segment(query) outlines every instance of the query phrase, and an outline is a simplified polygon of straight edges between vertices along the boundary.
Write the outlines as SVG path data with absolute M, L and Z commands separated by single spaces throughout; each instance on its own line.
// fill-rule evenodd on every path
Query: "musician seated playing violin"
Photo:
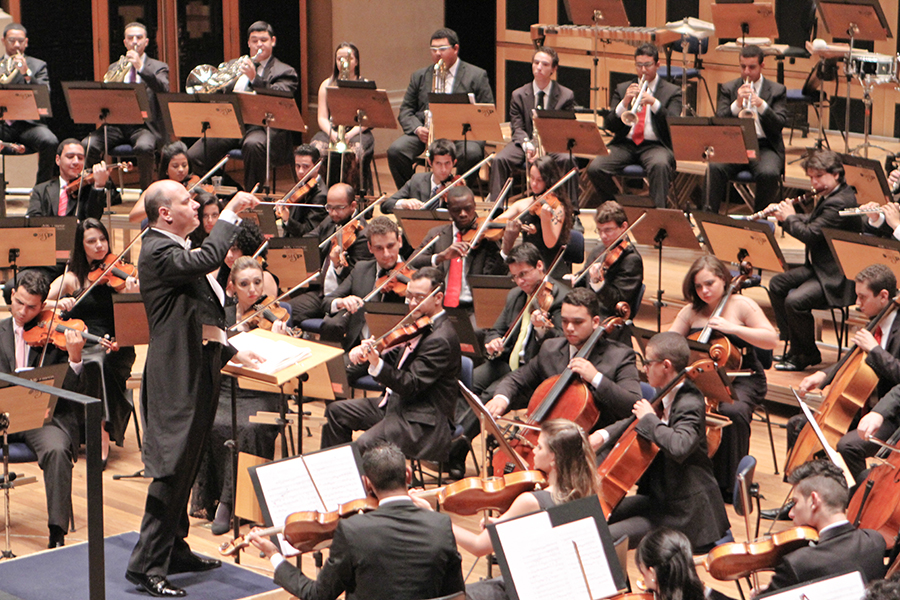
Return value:
M 344 592 L 348 600 L 417 600 L 447 596 L 464 591 L 464 582 L 461 569 L 461 556 L 457 550 L 448 516 L 417 507 L 410 498 L 407 489 L 411 476 L 403 454 L 395 444 L 383 443 L 368 449 L 362 455 L 363 480 L 366 490 L 378 499 L 378 510 L 341 519 L 335 531 L 327 560 L 315 580 L 309 578 L 284 558 L 270 539 L 259 537 L 256 529 L 248 535 L 248 540 L 270 559 L 275 569 L 274 582 L 303 600 L 334 600 Z
M 325 180 L 317 174 L 311 187 L 308 191 L 298 197 L 290 199 L 288 205 L 276 207 L 276 215 L 281 218 L 285 237 L 302 237 L 314 229 L 326 218 L 327 214 L 325 208 L 327 192 Z M 306 176 L 320 160 L 319 150 L 315 146 L 308 144 L 303 144 L 294 149 L 294 165 L 298 183 Z M 321 205 L 321 208 L 315 208 L 295 206 L 289 204 Z
M 788 482 L 794 486 L 790 496 L 794 506 L 789 512 L 795 526 L 810 526 L 818 532 L 818 540 L 815 544 L 789 552 L 775 567 L 775 571 L 769 585 L 756 593 L 769 592 L 855 569 L 859 571 L 866 582 L 882 578 L 885 573 L 884 557 L 885 539 L 876 531 L 855 528 L 847 519 L 845 511 L 849 498 L 847 483 L 841 469 L 828 460 L 814 460 L 801 465 L 788 475 Z
M 874 455 L 879 446 L 867 440 L 870 436 L 885 442 L 900 425 L 900 416 L 894 406 L 895 395 L 888 393 L 900 383 L 900 323 L 892 300 L 897 294 L 897 282 L 894 274 L 886 265 L 876 264 L 865 268 L 854 278 L 858 310 L 871 320 L 869 327 L 859 329 L 850 340 L 854 346 L 865 353 L 864 366 L 872 370 L 877 378 L 877 387 L 865 406 L 855 415 L 848 432 L 837 442 L 836 450 L 840 453 L 857 482 L 861 481 L 866 459 Z M 813 389 L 825 389 L 833 382 L 844 360 L 803 379 L 797 392 L 802 398 Z M 800 431 L 807 421 L 802 413 L 791 418 L 788 423 L 788 451 L 792 448 Z
M 382 396 L 338 401 L 327 405 L 322 433 L 322 449 L 351 441 L 353 431 L 366 430 L 356 441 L 362 450 L 385 440 L 395 442 L 407 456 L 445 462 L 449 456 L 452 423 L 459 393 L 457 381 L 461 371 L 461 351 L 458 337 L 442 306 L 443 296 L 443 276 L 435 267 L 425 267 L 413 273 L 407 286 L 406 296 L 409 308 L 408 322 L 413 326 L 390 348 L 370 337 L 349 352 L 349 359 L 361 371 L 365 369 L 387 389 Z M 380 341 L 389 343 L 392 338 L 388 334 Z
M 228 295 L 235 296 L 230 275 L 231 269 L 237 259 L 244 256 L 255 257 L 263 267 L 264 289 L 264 295 L 274 298 L 278 295 L 278 282 L 274 275 L 265 269 L 265 261 L 268 251 L 264 245 L 266 240 L 257 223 L 249 219 L 243 219 L 239 226 L 238 232 L 221 265 L 216 276 L 218 281 Z
M 839 155 L 829 150 L 820 150 L 807 157 L 802 164 L 813 188 L 814 198 L 820 198 L 808 214 L 798 214 L 791 199 L 770 206 L 765 210 L 777 219 L 784 231 L 804 243 L 806 248 L 804 265 L 773 276 L 768 290 L 781 337 L 790 343 L 789 351 L 776 366 L 779 371 L 801 371 L 822 361 L 815 340 L 815 325 L 811 310 L 832 307 L 844 307 L 852 303 L 853 287 L 834 258 L 823 233 L 824 227 L 858 231 L 859 225 L 839 216 L 839 210 L 856 206 L 855 190 L 846 184 L 843 166 Z
M 446 195 L 447 207 L 452 223 L 432 228 L 426 235 L 416 252 L 422 251 L 412 262 L 412 267 L 433 266 L 440 268 L 445 276 L 446 293 L 444 300 L 444 307 L 473 310 L 473 294 L 468 282 L 468 275 L 506 275 L 509 270 L 500 255 L 498 243 L 482 237 L 474 248 L 470 243 L 484 221 L 477 216 L 473 192 L 466 185 L 456 185 Z
M 358 261 L 350 273 L 332 293 L 322 299 L 322 310 L 326 314 L 320 334 L 321 340 L 339 342 L 347 350 L 359 345 L 361 339 L 370 337 L 365 318 L 365 300 L 378 286 L 396 270 L 402 269 L 404 263 L 400 260 L 401 242 L 400 231 L 396 223 L 388 217 L 380 216 L 370 220 L 366 230 L 368 247 L 375 259 Z M 394 275 L 383 289 L 369 299 L 378 302 L 405 302 L 406 284 L 410 281 L 407 273 Z
M 394 194 L 386 199 L 381 206 L 381 211 L 386 214 L 392 214 L 395 208 L 409 210 L 417 210 L 423 208 L 426 202 L 439 193 L 455 180 L 453 172 L 457 165 L 456 146 L 449 140 L 441 138 L 432 142 L 429 148 L 429 164 L 432 172 L 416 173 Z M 432 209 L 446 208 L 445 200 L 441 199 Z
M 658 390 L 672 386 L 656 407 L 644 398 L 634 403 L 629 416 L 593 434 L 591 440 L 601 456 L 605 457 L 629 426 L 637 420 L 635 429 L 638 436 L 656 445 L 660 450 L 638 482 L 637 494 L 623 498 L 608 519 L 613 540 L 628 534 L 630 547 L 635 547 L 652 528 L 662 526 L 671 527 L 687 535 L 695 551 L 701 552 L 713 546 L 729 530 L 729 523 L 707 451 L 705 401 L 698 389 L 688 380 L 673 385 L 688 365 L 690 351 L 684 336 L 673 332 L 663 332 L 652 337 L 646 348 L 644 367 L 649 384 Z

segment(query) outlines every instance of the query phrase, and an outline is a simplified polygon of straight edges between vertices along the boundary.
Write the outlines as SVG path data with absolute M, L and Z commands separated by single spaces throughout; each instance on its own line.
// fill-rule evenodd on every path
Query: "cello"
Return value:
M 840 360 L 826 395 L 815 415 L 815 419 L 823 433 L 826 440 L 833 446 L 846 434 L 855 415 L 865 404 L 878 385 L 878 377 L 866 362 L 867 354 L 855 345 Z M 786 475 L 797 466 L 812 459 L 822 447 L 814 433 L 810 424 L 806 423 L 800 433 L 787 459 L 784 470 Z M 886 317 L 900 306 L 900 295 L 898 293 L 864 329 L 871 332 L 883 322 Z
M 599 418 L 599 411 L 589 388 L 585 383 L 581 382 L 571 369 L 567 367 L 562 374 L 547 379 L 539 385 L 532 395 L 528 405 L 525 424 L 535 426 L 548 419 L 563 418 L 574 422 L 589 432 Z M 574 358 L 587 358 L 600 340 L 625 324 L 631 310 L 626 302 L 620 302 L 616 307 L 619 316 L 609 317 L 595 329 Z M 526 428 L 524 432 L 516 433 L 510 444 L 529 464 L 533 466 L 533 451 L 539 434 L 532 428 Z M 492 463 L 495 473 L 509 473 L 516 469 L 516 465 L 502 451 L 495 454 Z
M 887 549 L 894 548 L 900 528 L 900 451 L 897 447 L 897 443 L 900 439 L 900 429 L 898 429 L 875 455 L 886 461 L 870 470 L 864 482 L 860 484 L 850 501 L 847 512 L 848 519 L 856 527 L 878 531 L 885 540 Z

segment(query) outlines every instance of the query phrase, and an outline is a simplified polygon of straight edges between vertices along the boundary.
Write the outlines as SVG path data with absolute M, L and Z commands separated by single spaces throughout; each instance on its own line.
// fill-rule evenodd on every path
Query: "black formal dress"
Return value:
M 59 142 L 57 137 L 42 120 L 36 121 L 32 120 L 14 121 L 8 124 L 4 119 L 0 124 L 0 139 L 5 142 L 22 143 L 27 149 L 38 153 L 38 169 L 35 182 L 36 185 L 51 179 L 54 175 L 56 150 Z M 25 56 L 27 72 L 18 74 L 7 83 L 11 85 L 43 85 L 50 90 L 50 82 L 46 62 L 31 56 Z
M 82 142 L 86 149 L 86 164 L 89 168 L 100 161 L 105 149 L 104 140 L 111 151 L 116 145 L 131 144 L 137 157 L 141 189 L 146 189 L 155 180 L 155 152 L 167 138 L 157 94 L 169 92 L 169 66 L 165 63 L 145 55 L 143 68 L 137 74 L 146 89 L 149 102 L 149 114 L 144 124 L 138 125 L 110 125 L 106 127 L 106 141 L 102 128 L 95 131 Z M 135 83 L 129 75 L 125 82 Z M 112 63 L 107 71 L 112 71 L 116 63 Z
M 249 191 L 258 183 L 262 185 L 266 183 L 266 130 L 260 125 L 247 125 L 243 139 L 211 138 L 207 140 L 200 139 L 189 148 L 188 155 L 196 172 L 205 173 L 221 159 L 229 150 L 241 148 L 244 165 L 244 189 Z M 259 90 L 274 90 L 295 94 L 299 83 L 298 75 L 294 68 L 271 56 L 254 79 L 249 84 L 248 91 Z M 272 166 L 290 162 L 291 142 L 291 132 L 273 128 L 270 132 L 270 152 Z M 222 90 L 228 93 L 233 91 L 234 83 Z
M 780 177 L 784 170 L 785 152 L 782 131 L 788 116 L 785 86 L 763 77 L 758 96 L 768 104 L 766 110 L 757 116 L 764 135 L 758 138 L 759 150 L 758 156 L 747 164 L 710 163 L 708 182 L 709 188 L 709 211 L 717 213 L 725 198 L 728 179 L 743 170 L 749 170 L 753 173 L 756 186 L 754 211 L 761 210 L 778 199 Z M 737 117 L 742 107 L 738 106 L 735 111 L 739 88 L 743 85 L 743 80 L 739 78 L 720 86 L 718 94 L 716 117 Z
M 309 578 L 287 561 L 281 562 L 275 572 L 274 581 L 302 600 L 334 600 L 345 591 L 348 600 L 420 600 L 440 597 L 463 591 L 464 585 L 461 569 L 461 557 L 457 549 L 449 518 L 443 514 L 421 509 L 406 498 L 382 503 L 375 511 L 342 519 L 335 531 L 328 559 L 315 580 Z
M 190 492 L 216 412 L 222 368 L 235 353 L 234 348 L 216 341 L 203 342 L 217 330 L 224 336 L 225 315 L 223 306 L 205 275 L 221 263 L 239 228 L 221 217 L 199 249 L 187 250 L 181 244 L 159 230 L 152 229 L 144 237 L 138 265 L 142 280 L 142 295 L 149 324 L 150 338 L 142 384 L 142 419 L 144 426 L 143 460 L 146 474 L 151 477 L 139 540 L 130 558 L 128 571 L 149 576 L 166 576 L 171 565 L 190 560 L 190 550 L 185 540 L 189 527 L 187 508 Z
M 616 109 L 624 98 L 628 88 L 634 81 L 623 82 L 616 87 L 610 102 L 612 110 L 605 120 L 606 128 L 615 134 L 608 146 L 609 155 L 595 157 L 588 168 L 587 173 L 600 197 L 601 203 L 615 198 L 618 188 L 611 177 L 626 166 L 633 164 L 641 164 L 647 173 L 650 195 L 657 208 L 665 208 L 667 204 L 667 195 L 675 170 L 675 163 L 670 135 L 666 119 L 670 116 L 676 117 L 680 115 L 682 107 L 681 89 L 658 76 L 653 95 L 659 103 L 659 108 L 654 113 L 650 107 L 652 127 L 658 139 L 654 141 L 645 139 L 640 145 L 636 145 L 629 136 L 635 127 L 626 125 L 616 113 Z
M 382 441 L 394 442 L 406 456 L 436 461 L 446 461 L 449 456 L 452 424 L 459 395 L 458 380 L 461 369 L 461 355 L 458 337 L 451 323 L 443 314 L 434 319 L 434 326 L 419 338 L 416 346 L 400 366 L 396 366 L 403 357 L 405 346 L 395 347 L 384 354 L 382 370 L 374 378 L 391 390 L 385 407 L 380 407 L 383 396 L 339 401 L 329 404 L 326 409 L 326 421 L 322 430 L 322 449 L 351 441 L 353 431 L 366 430 L 356 441 L 362 451 Z M 357 367 L 367 369 L 368 361 Z
M 634 548 L 652 528 L 662 526 L 673 528 L 685 534 L 695 549 L 707 547 L 722 538 L 730 526 L 707 452 L 705 424 L 705 402 L 701 393 L 689 382 L 685 382 L 676 393 L 669 410 L 667 423 L 653 413 L 637 421 L 636 430 L 640 437 L 657 445 L 660 451 L 639 481 L 637 494 L 623 499 L 609 517 L 610 530 L 614 540 L 628 534 L 630 547 Z M 627 417 L 609 427 L 610 440 L 599 450 L 601 454 L 608 451 L 635 419 Z
M 427 95 L 431 92 L 435 66 L 431 65 L 413 73 L 399 111 L 398 120 L 404 134 L 392 143 L 388 150 L 388 162 L 396 186 L 399 190 L 413 175 L 413 160 L 425 151 L 425 145 L 415 134 L 416 129 L 425 125 L 425 111 L 429 105 Z M 469 63 L 459 60 L 458 70 L 453 81 L 452 93 L 474 93 L 476 103 L 493 103 L 494 99 L 486 71 Z M 484 142 L 468 142 L 456 141 L 458 172 L 465 172 L 483 158 Z

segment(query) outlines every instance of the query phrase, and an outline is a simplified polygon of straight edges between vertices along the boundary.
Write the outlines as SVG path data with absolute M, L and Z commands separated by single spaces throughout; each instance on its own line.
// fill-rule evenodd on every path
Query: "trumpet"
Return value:
M 222 63 L 217 68 L 207 64 L 199 65 L 190 71 L 186 83 L 185 89 L 187 93 L 211 93 L 219 91 L 236 81 L 241 76 L 241 66 L 244 60 L 248 59 L 255 64 L 264 49 L 260 48 L 252 58 L 247 55 Z
M 799 196 L 784 200 L 790 202 L 796 206 L 803 206 L 812 201 L 813 205 L 822 195 L 814 190 L 811 190 Z M 732 218 L 739 220 L 757 220 L 765 218 L 774 213 L 777 209 L 777 204 L 772 204 L 764 209 L 750 215 L 733 215 Z
M 445 93 L 446 80 L 449 73 L 449 70 L 442 58 L 433 67 L 434 72 L 431 90 L 432 93 Z M 430 164 L 430 147 L 434 140 L 433 118 L 430 109 L 425 109 L 425 126 L 428 130 L 428 134 L 425 153 L 426 163 Z
M 637 113 L 640 109 L 640 105 L 648 86 L 648 82 L 642 75 L 639 83 L 641 83 L 640 88 L 638 93 L 631 105 L 621 116 L 622 122 L 629 127 L 634 125 L 637 121 Z
M 20 72 L 17 59 L 24 56 L 21 52 L 11 56 L 6 56 L 0 63 L 0 84 L 6 85 L 15 79 Z
M 750 96 L 746 97 L 742 103 L 742 107 L 738 115 L 739 118 L 754 118 L 755 112 L 752 108 L 752 91 Z M 748 77 L 742 85 L 747 85 L 751 83 Z

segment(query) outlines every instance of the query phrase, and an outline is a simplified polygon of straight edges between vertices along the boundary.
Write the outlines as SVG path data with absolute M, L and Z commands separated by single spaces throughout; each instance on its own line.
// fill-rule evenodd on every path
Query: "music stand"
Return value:
M 419 247 L 427 234 L 431 229 L 445 225 L 451 221 L 449 214 L 446 209 L 425 210 L 419 209 L 395 209 L 394 214 L 397 218 L 399 225 L 411 246 L 415 249 Z
M 251 209 L 248 209 L 238 214 L 239 219 L 247 219 L 255 223 L 259 227 L 260 231 L 266 239 L 274 238 L 278 233 L 274 211 L 267 206 L 258 206 Z
M 509 290 L 516 286 L 509 276 L 493 275 L 477 275 L 471 274 L 466 278 L 472 291 L 474 312 L 477 326 L 483 329 L 491 328 L 503 310 Z
M 121 347 L 125 347 L 148 344 L 150 338 L 148 321 L 141 294 L 137 293 L 112 294 L 114 322 L 117 335 L 116 340 Z
M 77 218 L 74 216 L 63 217 L 57 216 L 48 217 L 43 216 L 39 217 L 26 217 L 26 227 L 53 227 L 56 233 L 56 255 L 57 261 L 65 261 L 69 259 L 75 240 L 75 233 L 77 226 Z
M 560 118 L 547 115 L 547 111 L 537 111 L 537 115 L 534 120 L 535 129 L 540 132 L 540 141 L 546 153 L 567 153 L 571 164 L 573 164 L 573 155 L 584 156 L 602 156 L 607 155 L 608 151 L 599 130 L 593 121 L 581 121 L 574 118 L 574 112 L 570 118 Z
M 203 142 L 205 162 L 209 163 L 207 137 L 233 139 L 242 139 L 244 135 L 244 127 L 240 103 L 235 94 L 169 94 L 157 94 L 166 128 L 170 138 L 202 138 Z
M 875 264 L 882 264 L 888 267 L 896 276 L 900 278 L 900 242 L 892 238 L 884 238 L 835 229 L 823 229 L 823 233 L 834 256 L 846 277 L 852 281 L 861 270 L 868 266 Z
M 463 164 L 468 164 L 468 159 L 466 154 L 468 147 L 467 143 L 470 138 L 477 141 L 494 140 L 503 140 L 502 131 L 500 127 L 500 115 L 497 111 L 494 104 L 483 104 L 469 103 L 470 94 L 445 94 L 429 93 L 429 108 L 432 114 L 433 139 L 445 138 L 452 141 L 463 140 Z M 457 102 L 463 97 L 467 98 L 465 102 Z
M 26 218 L 7 217 L 0 220 L 0 230 L 3 234 L 0 238 L 0 268 L 11 268 L 13 272 L 13 286 L 17 285 L 17 274 L 20 267 L 51 267 L 56 265 L 56 230 L 52 227 L 26 227 Z
M 715 3 L 711 5 L 713 22 L 717 38 L 727 38 L 742 39 L 742 44 L 746 45 L 745 38 L 750 37 L 763 37 L 773 39 L 779 37 L 773 2 L 753 2 L 748 4 L 734 4 L 730 3 L 720 4 Z
M 4 119 L 9 121 L 30 120 L 38 121 L 45 117 L 52 117 L 52 111 L 49 96 L 49 89 L 43 85 L 0 85 L 0 119 Z M 6 217 L 6 187 L 8 183 L 5 179 L 5 155 L 3 155 L 3 171 L 0 175 L 0 217 Z
M 786 271 L 786 262 L 774 234 L 773 229 L 768 222 L 737 220 L 714 213 L 702 212 L 693 212 L 692 216 L 704 239 L 711 253 L 726 263 L 739 264 L 746 259 L 755 268 L 779 273 Z
M 841 154 L 840 156 L 844 167 L 846 183 L 856 189 L 858 204 L 862 205 L 871 202 L 884 204 L 892 199 L 892 193 L 880 161 L 855 156 L 848 154 Z
M 573 24 L 582 26 L 599 25 L 606 27 L 626 27 L 630 25 L 622 0 L 564 0 L 565 7 L 569 17 Z
M 320 255 L 317 238 L 271 238 L 269 242 L 269 251 L 267 257 L 267 268 L 279 281 L 279 285 L 282 289 L 287 290 L 292 288 L 320 269 Z
M 270 140 L 272 127 L 282 130 L 294 131 L 305 133 L 308 129 L 299 111 L 292 93 L 275 90 L 258 90 L 254 93 L 236 93 L 241 109 L 242 120 L 246 124 L 258 124 L 265 128 L 266 134 L 266 178 L 264 189 L 266 193 L 273 190 L 271 183 L 272 174 L 271 168 Z
M 699 251 L 701 248 L 694 234 L 688 219 L 682 211 L 677 209 L 667 209 L 624 207 L 629 223 L 634 223 L 644 212 L 647 216 L 631 230 L 631 234 L 638 244 L 652 245 L 658 252 L 658 281 L 657 298 L 655 302 L 657 314 L 657 331 L 661 331 L 661 310 L 664 305 L 662 300 L 664 291 L 661 287 L 662 283 L 662 255 L 663 245 L 675 248 L 680 248 Z

